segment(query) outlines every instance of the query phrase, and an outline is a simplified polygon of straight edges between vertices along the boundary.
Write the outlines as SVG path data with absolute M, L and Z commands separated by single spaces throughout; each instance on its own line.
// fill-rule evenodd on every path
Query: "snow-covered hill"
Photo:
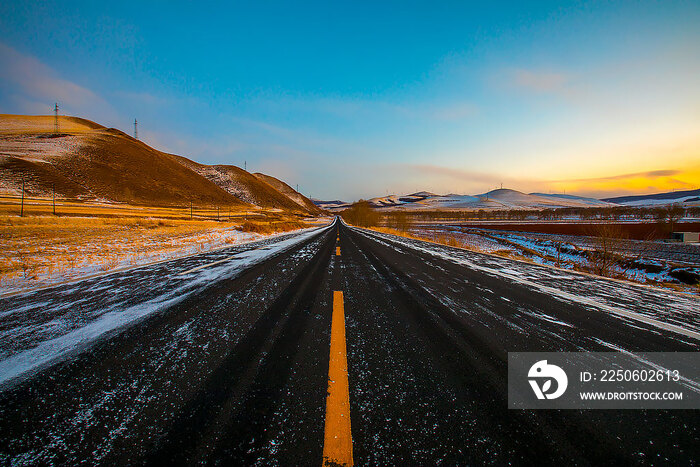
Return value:
M 346 201 L 336 200 L 328 201 L 311 198 L 311 201 L 317 206 L 322 209 L 331 211 L 336 210 L 341 210 L 349 207 L 351 203 L 345 202 Z
M 428 210 L 439 209 L 483 209 L 487 210 L 502 209 L 532 209 L 570 207 L 593 207 L 610 206 L 614 204 L 599 200 L 571 195 L 534 193 L 528 194 L 509 189 L 499 189 L 476 195 L 460 195 L 456 194 L 438 195 L 428 192 L 419 192 L 401 196 L 393 195 L 369 199 L 369 201 L 375 208 L 388 209 L 415 210 L 420 209 Z
M 669 192 L 645 195 L 629 196 L 610 198 L 603 200 L 609 202 L 629 206 L 644 206 L 667 205 L 671 204 L 700 205 L 700 189 L 692 190 Z

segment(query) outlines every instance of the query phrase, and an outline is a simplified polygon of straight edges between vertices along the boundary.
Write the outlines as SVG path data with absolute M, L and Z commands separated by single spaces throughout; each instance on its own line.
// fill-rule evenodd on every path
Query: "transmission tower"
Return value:
M 59 125 L 58 114 L 59 108 L 57 103 L 55 103 L 54 114 L 54 133 L 58 133 L 59 129 Z
M 138 134 L 137 119 L 135 119 L 134 122 L 134 138 L 138 140 Z

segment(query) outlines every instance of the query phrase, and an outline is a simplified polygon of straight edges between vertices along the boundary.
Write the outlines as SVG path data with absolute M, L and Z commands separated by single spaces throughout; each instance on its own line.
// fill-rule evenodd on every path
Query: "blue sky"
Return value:
M 48 114 L 57 99 L 66 114 L 81 116 L 131 132 L 134 117 L 140 121 L 140 137 L 158 149 L 177 153 L 205 163 L 229 163 L 278 176 L 308 195 L 326 199 L 349 199 L 422 190 L 476 194 L 501 185 L 525 191 L 565 191 L 597 196 L 700 186 L 700 4 L 696 2 L 473 2 L 261 2 L 235 3 L 120 2 L 111 5 L 100 2 L 2 3 L 0 15 L 0 113 Z

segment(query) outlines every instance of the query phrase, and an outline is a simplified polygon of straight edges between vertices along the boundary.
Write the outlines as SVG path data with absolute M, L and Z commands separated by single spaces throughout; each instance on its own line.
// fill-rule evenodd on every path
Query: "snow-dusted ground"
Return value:
M 458 240 L 460 244 L 467 248 L 486 253 L 502 252 L 506 252 L 519 255 L 520 251 L 518 248 L 477 233 L 463 232 L 458 228 L 451 227 L 431 226 L 430 227 L 414 228 L 410 230 L 410 233 L 419 237 L 426 237 L 448 235 Z
M 644 258 L 659 261 L 666 261 L 693 266 L 700 266 L 700 244 L 695 244 L 675 242 L 646 241 L 636 240 L 620 240 L 616 248 L 620 253 L 631 257 L 635 257 L 642 253 Z M 551 249 L 550 245 L 558 243 L 573 245 L 582 249 L 594 249 L 596 245 L 595 239 L 591 237 L 554 234 L 523 232 L 507 232 L 490 230 L 489 234 L 493 236 L 500 236 L 515 241 L 528 241 L 533 245 L 542 245 Z
M 24 135 L 18 136 L 0 135 L 0 156 L 5 157 L 11 156 L 29 161 L 50 163 L 52 159 L 64 157 L 77 152 L 82 148 L 84 142 L 84 137 L 80 136 L 63 136 L 59 138 L 42 137 L 29 135 Z
M 167 308 L 215 282 L 235 277 L 244 270 L 272 256 L 288 249 L 330 228 L 326 226 L 292 232 L 246 244 L 224 248 L 167 262 L 162 262 L 55 287 L 0 299 L 0 386 L 29 375 L 43 367 L 84 349 L 101 337 Z
M 168 235 L 142 236 L 137 243 L 132 237 L 116 235 L 108 241 L 102 240 L 98 247 L 93 244 L 71 245 L 70 255 L 73 262 L 70 268 L 61 269 L 53 268 L 37 268 L 31 280 L 25 279 L 20 271 L 13 276 L 7 275 L 0 278 L 0 297 L 75 280 L 81 280 L 98 274 L 111 273 L 156 262 L 164 261 L 232 246 L 256 241 L 268 237 L 272 238 L 285 234 L 275 234 L 268 236 L 257 233 L 239 231 L 236 227 L 205 230 L 195 234 L 166 236 Z M 47 251 L 42 252 L 47 256 L 66 254 L 67 245 L 60 243 L 46 247 Z M 115 252 L 112 254 L 103 254 L 95 252 Z
M 659 288 L 600 278 L 593 276 L 474 252 L 382 233 L 361 229 L 363 233 L 389 245 L 397 245 L 409 248 L 445 259 L 466 267 L 501 279 L 505 281 L 520 284 L 561 301 L 580 304 L 589 309 L 610 314 L 629 323 L 642 322 L 669 331 L 677 333 L 680 339 L 700 340 L 700 297 L 695 297 L 688 294 L 676 293 Z
M 419 229 L 414 229 L 414 233 L 427 232 L 452 236 L 465 246 L 483 252 L 490 253 L 501 251 L 527 257 L 535 262 L 570 269 L 576 268 L 585 269 L 591 265 L 585 251 L 596 249 L 596 241 L 593 237 L 538 233 L 472 229 L 464 231 L 459 227 L 447 225 L 433 225 Z M 682 284 L 677 277 L 679 270 L 689 273 L 700 275 L 700 245 L 694 244 L 672 243 L 630 240 L 622 240 L 615 243 L 615 253 L 625 256 L 634 263 L 616 273 L 630 280 L 645 283 L 673 283 L 692 292 L 696 290 L 695 286 Z
M 84 143 L 84 136 L 66 136 L 59 138 L 40 137 L 27 135 L 0 135 L 0 163 L 6 163 L 14 159 L 24 160 L 28 162 L 50 164 L 55 160 L 80 151 Z M 16 196 L 21 194 L 22 183 L 15 173 L 9 170 L 2 170 L 0 174 L 0 193 Z M 37 190 L 34 186 L 35 195 Z M 40 193 L 46 195 L 51 193 Z

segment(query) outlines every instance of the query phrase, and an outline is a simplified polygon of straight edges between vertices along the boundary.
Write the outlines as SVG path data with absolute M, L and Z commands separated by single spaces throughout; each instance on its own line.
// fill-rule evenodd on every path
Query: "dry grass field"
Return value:
M 60 116 L 57 133 L 52 116 L 2 115 L 0 119 L 0 293 L 11 292 L 145 263 L 162 260 L 256 239 L 275 233 L 309 227 L 325 220 L 305 218 L 321 214 L 317 207 L 290 198 L 259 177 L 232 166 L 205 166 L 181 157 L 159 151 L 124 133 L 81 118 Z M 289 187 L 269 176 L 269 181 Z
M 215 220 L 238 219 L 242 221 L 249 218 L 265 218 L 275 214 L 276 210 L 266 210 L 253 208 L 247 209 L 241 205 L 229 206 L 219 206 L 201 205 L 174 207 L 135 206 L 123 203 L 103 202 L 85 202 L 78 200 L 57 199 L 55 203 L 55 215 L 61 217 L 75 217 L 132 218 L 147 217 L 178 220 Z M 0 216 L 18 216 L 23 212 L 25 216 L 54 216 L 54 203 L 52 198 L 25 198 L 23 210 L 21 198 L 16 196 L 0 196 Z
M 33 200 L 25 208 L 24 218 L 19 216 L 19 204 L 15 200 L 0 197 L 0 291 L 9 292 L 145 263 L 201 252 L 228 245 L 259 239 L 266 235 L 312 226 L 312 223 L 276 212 L 235 210 L 219 210 L 217 220 L 217 210 L 210 207 L 193 210 L 194 218 L 190 221 L 190 209 L 180 208 L 146 207 L 119 204 L 100 204 L 62 201 L 56 205 L 58 215 L 54 216 L 52 200 Z

